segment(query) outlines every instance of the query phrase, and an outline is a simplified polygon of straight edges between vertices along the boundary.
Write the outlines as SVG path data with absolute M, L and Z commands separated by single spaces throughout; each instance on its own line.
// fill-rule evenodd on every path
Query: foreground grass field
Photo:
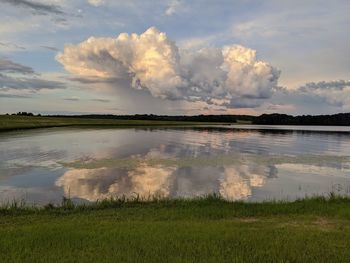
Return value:
M 57 117 L 48 117 L 28 116 L 6 115 L 0 115 L 0 131 L 7 131 L 21 129 L 46 128 L 55 127 L 78 126 L 82 127 L 83 126 L 94 127 L 98 126 L 105 127 L 127 127 L 150 126 L 178 126 L 201 125 L 205 125 L 209 124 L 213 125 L 213 123 L 197 122 L 190 122 L 186 121 L 182 122 L 178 121 L 159 121 L 137 120 L 124 120 L 102 119 L 89 119 L 79 118 Z
M 15 205 L 0 208 L 0 262 L 350 262 L 350 199 L 339 197 L 306 199 L 289 203 L 285 202 L 248 203 L 238 202 L 228 202 L 214 196 L 195 200 L 156 200 L 146 203 L 141 201 L 109 200 L 89 205 L 74 206 L 68 199 L 59 207 L 49 205 L 44 208 L 21 208 Z

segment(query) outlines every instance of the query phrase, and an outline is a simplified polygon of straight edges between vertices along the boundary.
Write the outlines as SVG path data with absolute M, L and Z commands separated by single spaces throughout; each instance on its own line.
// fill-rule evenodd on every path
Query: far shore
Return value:
M 27 129 L 43 128 L 64 127 L 121 127 L 119 128 L 128 127 L 179 127 L 183 126 L 187 127 L 190 126 L 211 125 L 230 124 L 232 123 L 212 122 L 203 122 L 181 121 L 173 121 L 151 120 L 133 120 L 111 119 L 104 119 L 61 117 L 33 116 L 4 115 L 0 115 L 0 132 L 5 131 L 9 131 Z

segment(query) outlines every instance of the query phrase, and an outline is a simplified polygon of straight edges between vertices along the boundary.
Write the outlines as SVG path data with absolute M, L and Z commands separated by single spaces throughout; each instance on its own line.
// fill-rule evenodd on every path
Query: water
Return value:
M 113 196 L 138 194 L 143 196 L 156 195 L 167 197 L 193 197 L 215 192 L 230 200 L 258 201 L 276 199 L 286 199 L 291 200 L 308 195 L 326 195 L 333 191 L 340 194 L 350 195 L 350 128 L 346 127 L 258 126 L 218 126 L 214 128 L 128 129 L 103 129 L 57 128 L 1 133 L 0 138 L 0 202 L 23 199 L 27 202 L 44 203 L 59 203 L 64 195 L 79 201 L 92 201 Z

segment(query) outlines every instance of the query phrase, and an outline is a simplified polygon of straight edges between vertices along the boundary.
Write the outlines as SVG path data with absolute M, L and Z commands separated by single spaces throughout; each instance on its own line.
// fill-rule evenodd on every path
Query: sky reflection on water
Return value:
M 142 196 L 157 195 L 167 197 L 191 197 L 215 192 L 230 200 L 246 200 L 259 201 L 269 199 L 292 199 L 314 194 L 326 194 L 333 190 L 348 195 L 350 191 L 350 133 L 285 131 L 223 128 L 213 129 L 202 128 L 190 129 L 53 129 L 5 133 L 0 135 L 0 200 L 24 199 L 35 203 L 59 202 L 63 195 L 80 200 L 92 201 L 118 195 L 131 195 L 138 194 Z

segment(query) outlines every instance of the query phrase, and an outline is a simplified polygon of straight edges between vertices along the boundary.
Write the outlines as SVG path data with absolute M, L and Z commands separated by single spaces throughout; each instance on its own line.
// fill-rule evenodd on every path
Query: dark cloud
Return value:
M 62 100 L 71 101 L 79 101 L 80 99 L 76 97 L 72 97 L 70 98 L 65 98 Z
M 39 47 L 53 51 L 59 51 L 59 49 L 55 47 L 47 46 L 43 45 Z
M 228 103 L 222 104 L 225 106 L 231 108 L 254 108 L 259 106 L 263 104 L 265 98 L 261 97 L 263 98 L 239 98 L 231 99 Z
M 51 4 L 46 4 L 38 2 L 25 0 L 0 0 L 1 2 L 6 3 L 23 8 L 26 8 L 31 10 L 34 14 L 43 15 L 52 14 L 61 15 L 65 14 L 60 6 Z
M 104 103 L 110 102 L 110 100 L 105 99 L 101 99 L 97 98 L 95 99 L 91 99 L 91 101 L 99 102 L 103 102 Z M 63 98 L 63 100 L 70 101 L 79 101 L 80 99 L 76 97 L 70 97 L 68 98 Z
M 115 78 L 106 78 L 88 77 L 68 77 L 67 80 L 77 82 L 84 84 L 89 84 L 104 83 L 108 83 L 113 84 L 117 83 L 119 79 Z
M 61 82 L 42 79 L 37 77 L 31 77 L 33 78 L 25 77 L 15 77 L 7 75 L 0 74 L 0 89 L 6 90 L 10 89 L 14 89 L 18 90 L 25 89 L 29 90 L 36 91 L 43 89 L 61 89 L 66 88 L 65 84 Z
M 320 99 L 326 103 L 333 106 L 342 107 L 350 104 L 350 80 L 336 80 L 334 81 L 326 81 L 314 82 L 308 83 L 301 87 L 296 91 L 303 96 L 307 96 L 314 97 Z
M 271 110 L 280 111 L 284 108 L 286 112 L 290 112 L 292 109 L 294 114 L 325 114 L 348 111 L 350 106 L 350 81 L 346 80 L 336 80 L 332 81 L 323 81 L 306 83 L 297 89 L 289 89 L 281 87 L 276 89 L 270 102 L 276 106 L 269 106 L 268 109 Z
M 66 19 L 62 17 L 56 17 L 51 20 L 53 21 L 57 24 L 64 25 L 62 26 L 68 25 L 68 23 L 67 19 Z
M 326 81 L 314 82 L 306 83 L 304 86 L 300 87 L 300 90 L 303 91 L 308 92 L 306 91 L 321 89 L 333 89 L 342 90 L 345 88 L 350 86 L 350 81 L 348 80 L 336 80 L 334 81 Z
M 0 73 L 3 72 L 8 73 L 12 73 L 29 74 L 33 74 L 35 73 L 33 69 L 32 68 L 12 61 L 7 59 L 1 59 L 0 57 Z
M 40 78 L 38 73 L 35 72 L 31 67 L 20 64 L 7 59 L 0 59 L 0 90 L 8 90 L 12 89 L 17 90 L 30 90 L 34 92 L 43 89 L 60 89 L 67 88 L 63 82 L 47 80 Z

